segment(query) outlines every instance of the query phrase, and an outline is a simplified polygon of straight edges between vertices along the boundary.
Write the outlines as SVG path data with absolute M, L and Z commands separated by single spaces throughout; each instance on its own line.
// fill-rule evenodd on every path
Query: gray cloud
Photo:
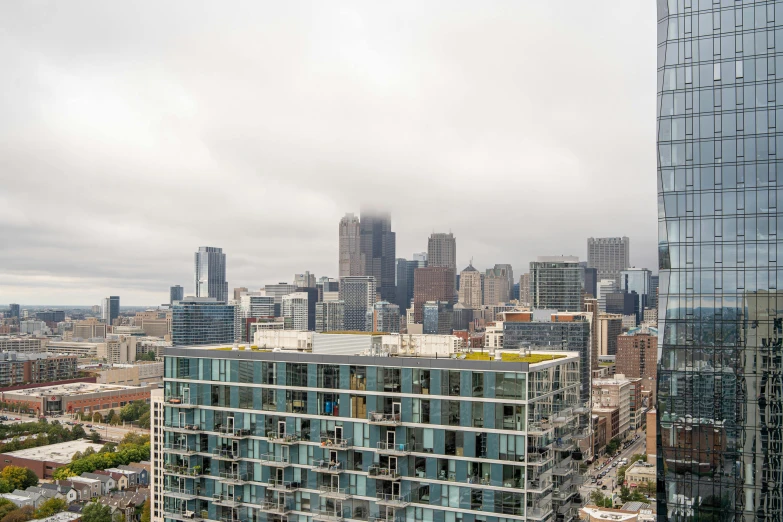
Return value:
M 630 235 L 634 265 L 656 267 L 655 152 L 654 145 L 655 7 L 642 2 L 571 2 L 208 2 L 136 2 L 132 3 L 11 1 L 0 4 L 0 63 L 4 63 L 0 99 L 0 302 L 92 304 L 109 293 L 122 295 L 124 304 L 153 304 L 166 301 L 168 285 L 182 284 L 192 292 L 192 255 L 199 245 L 222 246 L 228 255 L 229 286 L 258 287 L 304 270 L 335 277 L 337 270 L 337 222 L 344 213 L 372 203 L 391 209 L 399 257 L 424 250 L 430 232 L 452 230 L 458 241 L 458 264 L 482 267 L 510 261 L 519 275 L 537 255 L 574 254 L 584 258 L 587 236 Z

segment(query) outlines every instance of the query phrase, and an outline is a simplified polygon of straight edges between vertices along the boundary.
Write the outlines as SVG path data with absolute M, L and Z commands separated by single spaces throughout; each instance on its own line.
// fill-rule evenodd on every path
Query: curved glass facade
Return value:
M 661 520 L 783 520 L 783 392 L 781 356 L 783 329 L 783 272 L 777 269 L 777 254 L 783 247 L 777 236 L 777 223 L 783 220 L 777 202 L 783 195 L 777 175 L 783 154 L 783 137 L 776 125 L 777 104 L 783 104 L 783 51 L 783 9 L 783 2 L 738 0 L 658 0 L 658 69 L 657 73 L 659 253 L 660 283 L 659 313 L 658 432 L 658 513 Z

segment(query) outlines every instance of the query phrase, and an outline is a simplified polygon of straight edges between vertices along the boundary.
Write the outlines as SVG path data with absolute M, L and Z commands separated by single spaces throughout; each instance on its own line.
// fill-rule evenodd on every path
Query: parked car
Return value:
M 607 489 L 607 485 L 603 485 L 601 488 L 602 490 L 606 490 Z

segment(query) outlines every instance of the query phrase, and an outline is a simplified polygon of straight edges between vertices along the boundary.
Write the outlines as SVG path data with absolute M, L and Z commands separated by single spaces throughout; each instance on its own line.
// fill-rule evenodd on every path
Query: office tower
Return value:
M 215 298 L 192 297 L 188 296 L 172 307 L 172 342 L 174 346 L 222 344 L 232 344 L 235 339 L 235 307 L 219 301 Z
M 339 291 L 339 283 L 337 279 L 332 278 L 324 276 L 317 280 L 316 285 L 315 285 L 318 293 L 318 297 L 317 302 L 324 301 L 324 292 L 330 293 Z
M 495 270 L 504 270 L 508 277 L 509 299 L 510 299 L 511 292 L 515 282 L 513 274 L 513 267 L 509 264 L 495 264 L 494 267 Z
M 608 294 L 616 292 L 619 288 L 616 281 L 613 279 L 604 279 L 599 281 L 598 286 L 598 292 L 599 310 L 606 312 L 606 297 Z
M 450 268 L 456 272 L 456 239 L 452 233 L 432 233 L 428 240 L 428 247 L 427 258 L 428 266 L 442 266 Z
M 495 305 L 501 303 L 507 303 L 510 299 L 510 289 L 508 275 L 505 268 L 495 268 L 486 270 L 483 280 L 483 303 L 487 305 Z
M 267 284 L 264 288 L 264 294 L 274 298 L 275 306 L 275 316 L 281 316 L 281 305 L 283 296 L 295 292 L 297 287 L 291 283 L 281 282 L 276 284 Z
M 606 294 L 606 312 L 611 314 L 632 315 L 636 317 L 638 309 L 639 295 L 634 292 L 629 293 L 623 292 L 614 292 L 612 293 Z
M 316 304 L 316 323 L 315 332 L 324 332 L 341 331 L 345 330 L 344 323 L 344 301 L 330 301 L 320 302 Z
M 429 266 L 415 269 L 414 282 L 414 318 L 416 323 L 422 323 L 423 319 L 423 305 L 428 301 L 444 301 L 452 303 L 455 295 L 454 286 L 454 272 L 452 268 L 441 266 Z
M 779 33 L 783 18 L 781 4 L 767 1 L 722 3 L 671 5 L 658 0 L 658 117 L 659 287 L 658 450 L 659 515 L 675 520 L 719 518 L 723 520 L 783 520 L 783 471 L 780 373 L 780 326 L 783 313 L 783 271 L 776 268 L 783 240 L 776 235 L 781 191 L 777 169 L 783 148 L 778 130 L 775 106 L 783 97 L 776 74 L 783 41 Z M 701 463 L 685 470 L 684 461 Z
M 597 269 L 595 268 L 588 267 L 586 261 L 579 262 L 579 264 L 583 272 L 583 291 L 586 296 L 590 296 L 597 298 L 598 292 L 597 288 L 598 282 L 597 273 Z
M 520 278 L 520 295 L 519 299 L 521 304 L 526 306 L 531 305 L 532 301 L 531 291 L 530 274 L 525 272 Z
M 119 317 L 120 303 L 120 296 L 111 296 L 102 300 L 101 317 L 109 326 L 113 325 L 114 320 Z
M 453 306 L 452 325 L 453 330 L 470 330 L 471 324 L 473 322 L 474 310 L 459 303 L 458 303 Z
M 303 288 L 297 288 L 295 293 L 305 293 L 308 299 L 307 303 L 308 307 L 307 314 L 307 330 L 314 331 L 315 327 L 315 321 L 316 311 L 315 306 L 318 301 L 318 290 L 314 287 L 305 287 Z
M 282 297 L 281 309 L 286 329 L 301 330 L 305 331 L 309 330 L 308 317 L 308 294 L 304 292 L 295 292 Z M 312 306 L 314 311 L 315 305 Z
M 175 301 L 183 300 L 184 296 L 184 289 L 181 285 L 170 286 L 170 300 L 169 305 L 173 305 Z
M 597 269 L 597 278 L 599 281 L 603 279 L 614 279 L 619 286 L 620 271 L 627 269 L 630 265 L 629 259 L 630 247 L 628 237 L 592 238 L 587 239 L 588 267 Z
M 396 302 L 395 293 L 396 235 L 391 229 L 391 218 L 389 213 L 375 213 L 362 211 L 360 223 L 361 243 L 361 253 L 364 263 L 364 271 L 362 275 L 375 277 L 377 290 L 379 290 L 381 298 L 390 302 Z
M 107 324 L 99 322 L 95 317 L 86 320 L 73 322 L 72 331 L 72 339 L 82 339 L 105 338 L 107 335 Z
M 427 266 L 426 253 L 413 254 L 414 259 L 410 260 L 399 258 L 397 260 L 397 292 L 396 290 L 397 303 L 403 313 L 411 306 L 411 300 L 413 299 L 415 272 L 415 268 L 422 268 Z
M 340 221 L 339 226 L 339 266 L 338 277 L 341 278 L 349 276 L 359 276 L 364 275 L 364 261 L 361 254 L 361 244 L 360 221 L 358 217 L 351 213 L 347 213 Z
M 515 300 L 518 301 L 520 296 L 520 290 L 519 283 L 515 282 L 511 290 L 511 294 L 510 296 L 511 300 Z
M 426 252 L 420 252 L 418 253 L 414 253 L 412 257 L 413 261 L 415 261 L 419 262 L 419 267 L 423 267 L 428 266 L 428 253 Z
M 655 275 L 650 277 L 650 302 L 647 308 L 655 308 L 657 311 L 658 305 L 658 294 L 659 280 L 659 276 Z
M 36 312 L 36 318 L 41 321 L 55 323 L 65 321 L 65 312 L 60 310 L 46 310 L 44 311 Z
M 163 430 L 168 446 L 154 467 L 163 473 L 165 519 L 197 518 L 220 521 L 284 520 L 304 508 L 301 520 L 329 521 L 360 520 L 400 522 L 417 520 L 454 521 L 455 507 L 464 506 L 460 511 L 482 513 L 469 519 L 501 520 L 513 513 L 526 515 L 528 520 L 554 520 L 558 511 L 568 512 L 578 495 L 577 470 L 568 447 L 578 432 L 578 358 L 573 354 L 541 362 L 536 354 L 519 358 L 513 373 L 486 359 L 456 361 L 423 353 L 420 357 L 324 355 L 304 351 L 293 357 L 275 352 L 231 352 L 194 348 L 174 348 L 166 351 L 165 374 L 166 419 Z M 191 377 L 215 374 L 215 368 L 238 368 L 221 374 L 227 390 Z M 431 496 L 452 487 L 460 488 L 452 503 L 429 503 Z M 516 493 L 489 493 L 488 487 L 515 489 Z M 308 492 L 309 505 L 300 506 L 300 489 Z M 500 501 L 476 503 L 496 494 Z M 248 490 L 263 487 L 258 495 L 248 494 Z M 428 518 L 416 517 L 425 508 Z M 504 464 L 482 465 L 495 460 Z M 349 343 L 362 341 L 353 335 Z
M 339 297 L 343 303 L 344 330 L 349 331 L 372 331 L 372 309 L 376 299 L 376 279 L 372 276 L 350 276 L 341 279 L 340 284 Z
M 373 311 L 373 331 L 378 332 L 399 333 L 400 319 L 400 308 L 395 304 L 389 303 L 385 301 L 374 302 Z
M 19 319 L 20 315 L 20 305 L 15 303 L 11 303 L 9 307 L 10 308 L 9 313 L 11 318 L 14 318 Z
M 242 294 L 239 301 L 240 305 L 242 326 L 241 339 L 248 342 L 252 341 L 250 324 L 258 322 L 261 320 L 269 320 L 275 317 L 275 308 L 274 297 L 260 294 L 260 292 Z
M 239 287 L 233 289 L 233 298 L 235 301 L 239 301 L 244 293 L 246 293 L 249 291 L 247 287 Z
M 199 247 L 199 251 L 194 254 L 196 297 L 207 297 L 214 298 L 220 302 L 227 302 L 228 298 L 228 286 L 226 278 L 226 255 L 222 252 L 222 248 L 210 247 Z
M 484 275 L 474 268 L 471 262 L 461 273 L 459 295 L 458 302 L 469 308 L 478 308 L 485 303 L 483 302 L 484 284 Z
M 599 355 L 616 355 L 617 351 L 617 340 L 622 331 L 623 314 L 599 312 L 597 319 L 596 335 Z
M 581 311 L 583 279 L 583 275 L 577 256 L 539 256 L 536 261 L 530 263 L 531 297 L 532 307 L 538 309 L 554 309 L 560 311 Z
M 305 273 L 299 274 L 295 274 L 294 279 L 294 285 L 298 288 L 316 288 L 316 276 L 308 271 L 303 272 Z
M 598 306 L 597 298 L 589 297 L 584 298 L 585 317 L 589 317 L 591 330 L 590 339 L 590 363 L 592 369 L 597 369 L 599 366 L 599 354 L 600 352 L 598 339 L 599 317 L 600 312 Z
M 448 335 L 452 334 L 453 330 L 452 322 L 453 312 L 452 304 L 445 301 L 429 301 L 423 304 L 423 333 L 427 334 Z
M 644 309 L 649 308 L 651 300 L 651 282 L 652 274 L 650 270 L 643 268 L 639 269 L 635 268 L 631 268 L 621 272 L 621 282 L 620 287 L 621 291 L 628 293 L 635 292 L 639 295 L 639 299 L 637 315 L 637 323 L 641 323 L 643 319 Z
M 535 317 L 533 312 L 506 313 L 503 322 L 503 346 L 507 349 L 517 350 L 522 349 L 564 351 L 574 351 L 579 353 L 580 361 L 580 399 L 583 404 L 587 404 L 590 397 L 591 369 L 591 319 L 587 314 L 571 313 L 560 313 L 552 314 L 540 319 Z

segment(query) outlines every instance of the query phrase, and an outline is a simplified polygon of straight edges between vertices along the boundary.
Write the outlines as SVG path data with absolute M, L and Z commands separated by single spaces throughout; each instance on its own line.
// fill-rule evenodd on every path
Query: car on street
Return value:
M 601 488 L 602 490 L 606 490 L 607 489 L 607 485 L 603 485 Z

